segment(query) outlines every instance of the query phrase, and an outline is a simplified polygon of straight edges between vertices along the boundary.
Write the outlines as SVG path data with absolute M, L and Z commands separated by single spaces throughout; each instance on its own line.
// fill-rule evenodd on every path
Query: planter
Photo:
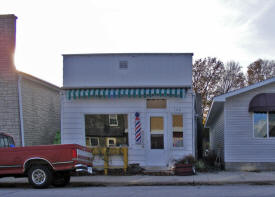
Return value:
M 194 175 L 195 173 L 195 169 L 192 164 L 175 164 L 175 168 L 174 169 L 175 175 L 185 176 L 190 175 Z

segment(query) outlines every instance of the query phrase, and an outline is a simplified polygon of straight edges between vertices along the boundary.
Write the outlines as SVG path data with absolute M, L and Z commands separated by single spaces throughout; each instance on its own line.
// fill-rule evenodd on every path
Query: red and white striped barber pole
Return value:
M 137 111 L 135 114 L 136 118 L 135 119 L 135 138 L 136 144 L 141 144 L 142 140 L 142 132 L 141 123 L 139 115 L 140 115 Z

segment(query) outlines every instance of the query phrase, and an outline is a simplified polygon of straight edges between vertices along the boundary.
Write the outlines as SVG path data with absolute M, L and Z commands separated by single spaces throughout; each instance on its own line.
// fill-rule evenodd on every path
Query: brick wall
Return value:
M 60 101 L 59 90 L 39 82 L 31 80 L 23 76 L 21 85 L 22 89 L 22 105 L 24 125 L 24 137 L 26 146 L 35 145 L 44 145 L 53 143 L 56 132 L 60 130 Z
M 0 15 L 0 131 L 7 133 L 13 136 L 15 140 L 16 145 L 19 146 L 21 145 L 20 129 L 19 108 L 18 99 L 17 76 L 14 65 L 13 56 L 15 48 L 16 18 L 14 15 Z

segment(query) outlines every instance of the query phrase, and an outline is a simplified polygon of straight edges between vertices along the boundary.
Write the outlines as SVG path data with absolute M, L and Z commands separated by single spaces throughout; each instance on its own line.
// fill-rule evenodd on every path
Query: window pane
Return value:
M 269 136 L 271 137 L 275 137 L 275 112 L 269 112 Z
M 183 147 L 183 116 L 181 115 L 173 115 L 173 147 Z
M 9 147 L 8 138 L 6 137 L 4 137 L 4 147 Z
M 0 136 L 0 147 L 4 147 L 4 140 L 3 136 Z
M 255 137 L 266 138 L 267 136 L 267 113 L 254 113 L 254 135 Z
M 151 137 L 151 149 L 162 149 L 164 148 L 163 139 L 163 134 L 152 134 Z
M 9 147 L 10 145 L 10 147 L 15 145 L 12 137 L 8 137 Z
M 173 147 L 183 147 L 183 132 L 173 132 Z
M 124 146 L 128 145 L 128 118 L 126 114 L 110 114 L 112 115 L 104 114 L 97 114 L 93 115 L 86 115 L 85 118 L 86 146 L 96 146 L 107 147 L 108 145 L 117 146 Z M 109 140 L 107 139 L 112 138 L 113 140 Z
M 150 124 L 151 142 L 151 149 L 163 149 L 164 147 L 164 135 L 163 137 L 164 129 L 164 121 L 163 117 L 150 117 Z

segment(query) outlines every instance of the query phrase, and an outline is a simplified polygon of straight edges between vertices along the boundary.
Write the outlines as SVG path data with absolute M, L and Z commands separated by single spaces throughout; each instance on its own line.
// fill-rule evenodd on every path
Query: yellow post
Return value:
M 108 175 L 109 161 L 108 148 L 103 148 L 104 162 L 104 174 L 107 175 Z
M 123 155 L 123 160 L 124 166 L 123 164 L 123 169 L 125 173 L 127 172 L 128 164 L 128 147 L 103 147 L 105 148 L 99 147 L 95 147 L 91 148 L 93 156 L 98 155 L 103 155 L 104 165 L 104 174 L 107 175 L 108 175 L 109 165 L 109 157 L 113 155 Z
M 127 172 L 128 162 L 128 148 L 126 147 L 124 147 L 122 148 L 123 152 L 124 166 L 124 172 L 126 173 Z

